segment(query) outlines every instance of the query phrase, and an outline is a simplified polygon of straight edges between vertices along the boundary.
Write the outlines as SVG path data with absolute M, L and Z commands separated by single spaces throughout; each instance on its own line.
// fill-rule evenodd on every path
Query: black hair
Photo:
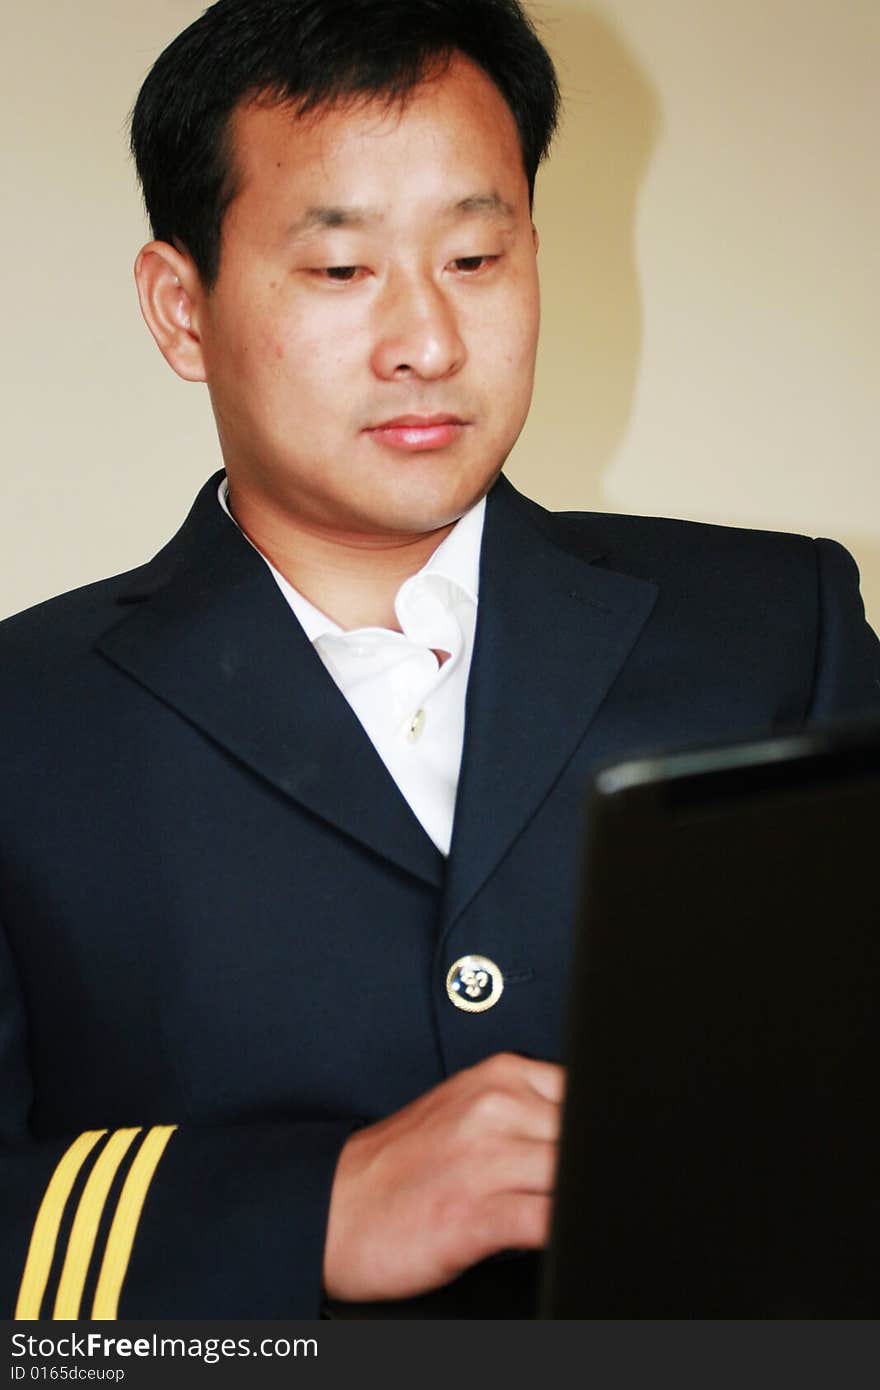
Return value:
M 559 91 L 553 63 L 518 0 L 218 0 L 162 52 L 140 89 L 131 120 L 131 145 L 154 237 L 187 249 L 208 289 L 219 272 L 223 217 L 237 190 L 229 134 L 231 114 L 242 101 L 257 96 L 290 105 L 297 115 L 337 102 L 362 97 L 402 103 L 418 84 L 439 70 L 459 51 L 478 64 L 496 85 L 515 117 L 531 199 L 538 167 L 548 150 L 558 119 Z

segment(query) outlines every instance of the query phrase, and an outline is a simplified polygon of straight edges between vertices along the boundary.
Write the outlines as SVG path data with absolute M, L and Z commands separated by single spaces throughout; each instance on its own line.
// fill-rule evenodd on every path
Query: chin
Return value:
M 438 529 L 456 521 L 484 496 L 496 479 L 501 467 L 500 463 L 490 471 L 452 478 L 424 477 L 414 486 L 395 486 L 389 500 L 387 519 L 397 529 L 424 532 Z
M 454 497 L 436 498 L 419 500 L 399 498 L 388 509 L 381 520 L 384 525 L 394 531 L 416 534 L 425 534 L 450 525 L 460 519 L 482 495 L 482 489 Z

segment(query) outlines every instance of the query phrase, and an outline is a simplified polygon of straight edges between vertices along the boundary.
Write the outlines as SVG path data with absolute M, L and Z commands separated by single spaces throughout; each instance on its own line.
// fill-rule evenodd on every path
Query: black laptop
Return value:
M 552 1241 L 545 1265 L 540 1313 L 552 1318 L 873 1318 L 880 1314 L 880 724 L 863 722 L 726 747 L 624 762 L 597 775 L 591 797 L 583 906 L 573 971 L 568 1040 L 569 1070 Z

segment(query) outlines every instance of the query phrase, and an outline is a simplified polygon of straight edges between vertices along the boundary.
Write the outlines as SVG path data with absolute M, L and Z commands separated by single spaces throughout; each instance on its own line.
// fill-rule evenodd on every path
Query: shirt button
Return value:
M 482 1012 L 494 1006 L 500 998 L 504 987 L 503 974 L 497 965 L 489 959 L 480 955 L 467 955 L 456 961 L 448 972 L 446 983 L 448 997 L 455 1007 L 466 1012 Z
M 414 743 L 419 740 L 423 732 L 426 721 L 426 711 L 421 707 L 412 718 L 408 726 L 407 733 L 407 738 L 409 742 Z

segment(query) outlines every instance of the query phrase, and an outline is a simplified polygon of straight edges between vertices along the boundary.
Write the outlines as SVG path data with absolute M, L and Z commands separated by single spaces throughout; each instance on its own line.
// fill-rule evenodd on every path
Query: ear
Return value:
M 148 327 L 165 359 L 180 377 L 187 381 L 204 382 L 206 377 L 201 337 L 199 331 L 199 318 L 204 294 L 198 272 L 191 258 L 166 242 L 154 241 L 146 245 L 138 255 L 134 269 L 141 310 Z

